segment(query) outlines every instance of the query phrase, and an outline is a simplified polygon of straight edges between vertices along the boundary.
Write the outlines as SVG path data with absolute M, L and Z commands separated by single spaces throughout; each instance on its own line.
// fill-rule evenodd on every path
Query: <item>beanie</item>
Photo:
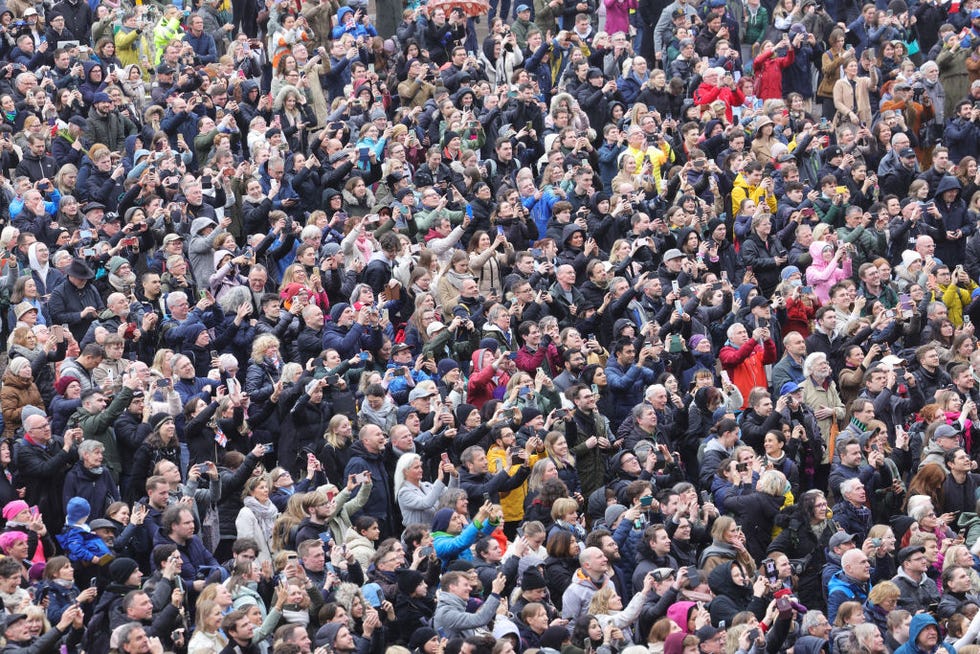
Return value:
M 24 500 L 14 500 L 5 505 L 2 510 L 2 515 L 5 521 L 12 521 L 19 513 L 29 509 L 29 505 Z
M 535 567 L 531 567 L 525 570 L 521 578 L 520 588 L 524 591 L 534 590 L 546 588 L 547 584 L 541 572 Z
M 316 632 L 314 640 L 315 647 L 326 647 L 332 651 L 334 642 L 342 624 L 338 623 L 327 623 Z
M 108 575 L 111 582 L 122 585 L 127 581 L 132 574 L 138 567 L 137 562 L 132 559 L 123 557 L 113 560 L 108 567 Z
M 453 514 L 455 513 L 455 510 L 451 508 L 444 508 L 437 511 L 433 519 L 431 531 L 434 532 L 445 532 L 448 527 Z
M 84 498 L 76 496 L 70 499 L 66 508 L 66 525 L 74 525 L 82 521 L 87 518 L 91 511 L 90 503 Z
M 423 582 L 424 576 L 419 572 L 409 568 L 397 570 L 396 573 L 398 590 L 407 595 L 412 594 L 419 586 Z
M 341 302 L 336 304 L 331 307 L 330 312 L 330 317 L 333 322 L 338 322 L 341 315 L 350 305 L 346 303 Z
M 73 382 L 78 382 L 80 383 L 78 378 L 70 375 L 66 375 L 61 377 L 56 381 L 54 385 L 56 392 L 60 395 L 64 395 L 66 391 L 68 386 Z

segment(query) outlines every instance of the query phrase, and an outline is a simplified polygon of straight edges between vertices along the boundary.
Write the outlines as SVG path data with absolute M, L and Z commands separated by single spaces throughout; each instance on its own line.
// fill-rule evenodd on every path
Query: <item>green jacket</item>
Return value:
M 103 464 L 111 470 L 116 480 L 119 480 L 122 467 L 120 454 L 113 425 L 115 421 L 128 407 L 134 394 L 132 390 L 124 386 L 103 412 L 93 414 L 80 406 L 68 419 L 68 428 L 80 427 L 83 431 L 84 439 L 96 440 L 105 446 L 104 459 Z

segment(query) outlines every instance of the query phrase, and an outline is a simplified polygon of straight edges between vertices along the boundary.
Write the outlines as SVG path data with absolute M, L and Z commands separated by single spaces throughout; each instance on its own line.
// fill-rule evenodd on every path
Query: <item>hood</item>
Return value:
M 816 268 L 823 268 L 829 264 L 823 260 L 822 253 L 823 249 L 829 245 L 833 245 L 828 242 L 820 240 L 822 241 L 813 241 L 809 247 L 809 253 L 812 260 L 810 264 Z
M 484 348 L 480 348 L 475 350 L 471 356 L 472 371 L 476 372 L 480 371 L 483 367 L 482 363 L 483 353 L 487 350 Z
M 931 625 L 938 629 L 938 623 L 929 613 L 921 613 L 913 616 L 909 628 L 909 643 L 915 643 L 922 631 L 927 627 Z
M 735 584 L 731 578 L 731 569 L 735 563 L 730 561 L 721 564 L 712 570 L 708 577 L 708 584 L 710 589 L 716 596 L 720 595 L 724 595 L 735 601 L 748 600 L 751 589 L 744 586 L 740 587 Z
M 939 182 L 935 195 L 938 196 L 946 191 L 953 190 L 961 191 L 962 187 L 960 181 L 955 176 L 949 175 L 945 175 Z
M 212 219 L 208 217 L 201 217 L 194 219 L 191 225 L 191 234 L 196 237 L 201 231 L 207 227 L 216 227 L 217 223 Z
M 570 223 L 563 227 L 562 236 L 562 240 L 563 244 L 567 244 L 569 240 L 575 233 L 580 232 L 585 236 L 585 230 L 584 230 L 576 224 Z
M 829 648 L 829 641 L 815 636 L 806 635 L 795 641 L 794 650 L 794 654 L 818 654 L 823 651 L 826 652 Z
M 361 442 L 360 440 L 354 442 L 351 448 L 351 457 L 360 457 L 366 460 L 375 461 L 380 461 L 382 454 L 375 454 L 368 452 Z
M 683 654 L 684 649 L 683 642 L 687 634 L 680 632 L 676 632 L 669 635 L 665 641 L 663 647 L 663 654 Z
M 346 7 L 341 7 L 337 14 L 337 19 L 338 25 L 342 26 L 346 15 L 354 13 L 350 7 L 344 6 Z
M 692 601 L 683 601 L 675 603 L 669 607 L 666 616 L 679 626 L 683 634 L 687 634 L 688 617 L 692 608 L 696 606 L 696 603 Z
M 222 259 L 227 256 L 235 257 L 233 253 L 225 249 L 217 250 L 213 255 L 213 266 L 218 269 Z
M 726 449 L 721 443 L 719 438 L 713 438 L 707 442 L 704 447 L 704 452 L 713 451 L 718 451 L 730 456 L 733 452 Z
M 125 142 L 125 151 L 127 155 L 131 158 L 133 158 L 136 150 L 136 142 L 139 137 L 140 136 L 135 134 L 126 137 Z

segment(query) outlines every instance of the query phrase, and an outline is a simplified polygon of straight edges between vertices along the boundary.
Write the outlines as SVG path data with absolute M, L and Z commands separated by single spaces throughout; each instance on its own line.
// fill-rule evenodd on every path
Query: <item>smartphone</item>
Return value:
M 97 587 L 98 577 L 94 576 L 90 578 L 89 583 L 89 587 Z
M 444 464 L 449 462 L 449 458 L 448 453 L 444 452 L 442 453 L 441 454 L 441 460 Z
M 80 235 L 79 233 L 81 239 L 91 239 L 93 238 L 93 234 L 92 230 L 85 229 L 81 230 L 80 231 Z
M 778 575 L 775 563 L 773 559 L 768 559 L 768 558 L 763 561 L 765 574 L 770 583 L 776 583 L 778 579 Z
M 641 506 L 648 507 L 652 505 L 652 500 L 654 499 L 652 495 L 648 495 L 640 498 L 640 502 Z
M 359 357 L 361 361 L 366 361 L 368 360 L 370 356 L 368 352 L 359 352 Z
M 513 458 L 519 455 L 521 451 L 521 447 L 514 446 L 509 448 L 508 449 L 508 455 L 512 457 Z
M 92 257 L 96 256 L 96 250 L 93 248 L 83 248 L 81 251 L 82 256 L 85 257 Z
M 504 234 L 504 229 L 502 226 L 498 225 L 497 228 L 497 234 L 503 236 Z
M 158 387 L 165 388 L 170 386 L 170 379 L 164 378 L 160 378 L 156 383 Z
M 211 359 L 216 359 L 220 356 L 219 355 L 218 351 L 214 350 L 210 350 L 209 354 L 210 354 Z
M 684 316 L 684 312 L 683 303 L 679 300 L 675 300 L 674 305 L 675 309 L 680 316 Z
M 365 147 L 359 148 L 359 152 L 358 159 L 359 157 L 359 162 L 364 164 L 368 164 L 370 159 L 369 156 L 369 148 Z
M 490 502 L 491 501 L 490 494 L 487 492 L 483 492 L 483 497 L 484 503 Z
M 324 378 L 328 385 L 335 385 L 339 382 L 340 378 L 339 374 L 330 374 Z
M 121 245 L 125 247 L 132 247 L 138 245 L 139 239 L 136 237 L 130 237 L 121 239 Z
M 805 294 L 812 294 L 813 291 L 811 286 L 804 286 L 802 287 L 801 288 L 801 292 Z
M 677 280 L 672 280 L 671 285 L 672 283 L 672 289 L 675 294 L 679 294 L 680 290 L 679 284 Z
M 736 464 L 736 471 L 739 472 L 744 472 L 748 470 L 748 465 L 749 464 L 740 462 Z

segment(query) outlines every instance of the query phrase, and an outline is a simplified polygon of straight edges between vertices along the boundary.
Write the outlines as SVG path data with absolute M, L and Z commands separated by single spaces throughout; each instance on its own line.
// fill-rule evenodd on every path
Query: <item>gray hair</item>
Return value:
M 812 628 L 819 626 L 826 619 L 823 613 L 818 610 L 810 610 L 802 616 L 800 626 L 801 631 L 805 633 L 809 631 Z
M 804 376 L 809 377 L 812 373 L 814 367 L 819 364 L 828 361 L 827 355 L 822 352 L 813 352 L 806 357 L 802 367 Z
M 854 491 L 858 486 L 863 484 L 859 478 L 852 478 L 844 481 L 840 484 L 840 491 L 842 495 L 848 494 Z
M 222 295 L 218 302 L 222 309 L 227 314 L 235 314 L 240 306 L 251 301 L 251 291 L 246 285 L 239 285 L 232 288 Z
M 186 293 L 182 291 L 175 291 L 168 294 L 166 300 L 167 308 L 172 309 L 176 305 L 183 301 L 189 301 Z
M 105 450 L 105 445 L 99 441 L 92 439 L 85 439 L 78 446 L 78 453 L 80 456 L 84 454 L 89 454 Z
M 917 495 L 909 498 L 907 515 L 917 522 L 921 521 L 928 513 L 934 511 L 934 507 L 931 500 L 928 496 L 921 495 Z

